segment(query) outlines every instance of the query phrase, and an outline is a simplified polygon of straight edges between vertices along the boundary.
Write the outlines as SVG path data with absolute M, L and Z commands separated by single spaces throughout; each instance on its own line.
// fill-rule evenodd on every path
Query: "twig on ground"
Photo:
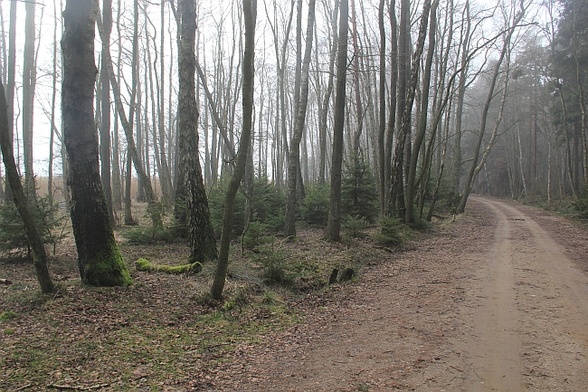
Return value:
M 108 382 L 110 383 L 97 384 L 89 386 L 67 385 L 50 384 L 46 386 L 49 388 L 61 390 L 77 390 L 86 391 L 98 389 L 103 388 L 110 386 L 113 382 Z

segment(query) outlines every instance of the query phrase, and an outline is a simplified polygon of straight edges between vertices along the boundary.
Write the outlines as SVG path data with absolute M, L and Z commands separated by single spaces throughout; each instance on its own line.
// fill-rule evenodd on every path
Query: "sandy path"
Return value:
M 588 385 L 588 278 L 585 272 L 588 261 L 588 232 L 537 210 L 488 199 L 472 198 L 467 214 L 422 240 L 415 249 L 390 256 L 390 260 L 365 271 L 361 282 L 341 288 L 311 299 L 306 323 L 281 334 L 269 337 L 264 344 L 254 347 L 244 347 L 237 351 L 237 358 L 225 370 L 232 376 L 214 390 L 271 391 L 382 391 L 405 390 L 430 391 L 585 391 Z
M 465 351 L 470 361 L 464 387 L 471 391 L 483 390 L 518 391 L 522 390 L 522 376 L 520 356 L 521 350 L 521 340 L 518 333 L 520 316 L 516 304 L 514 268 L 518 258 L 510 221 L 502 210 L 493 203 L 486 203 L 497 219 L 493 244 L 490 250 L 481 255 L 482 266 L 475 281 L 479 284 L 471 288 L 471 293 L 481 302 L 470 318 L 470 330 L 467 335 Z
M 472 287 L 472 293 L 477 293 L 478 307 L 467 317 L 472 321 L 471 330 L 465 342 L 469 345 L 464 351 L 469 362 L 463 390 L 515 391 L 535 390 L 583 391 L 588 385 L 588 278 L 567 255 L 568 251 L 560 245 L 531 217 L 519 209 L 500 202 L 477 199 L 493 212 L 498 219 L 495 231 L 494 244 L 490 252 L 482 258 L 485 262 L 478 275 L 479 285 Z

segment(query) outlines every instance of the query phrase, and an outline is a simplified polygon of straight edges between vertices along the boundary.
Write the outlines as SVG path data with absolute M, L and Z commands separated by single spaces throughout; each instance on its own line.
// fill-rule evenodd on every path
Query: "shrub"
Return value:
M 265 177 L 255 178 L 253 191 L 252 206 L 254 216 L 254 220 L 263 224 L 270 230 L 282 230 L 284 223 L 286 197 L 284 192 L 273 184 Z
M 257 247 L 269 241 L 269 234 L 268 226 L 262 223 L 258 222 L 251 222 L 248 226 L 243 233 L 241 241 L 243 249 L 255 251 Z
M 122 236 L 127 239 L 129 243 L 137 245 L 146 245 L 158 242 L 171 243 L 185 241 L 185 238 L 176 233 L 177 226 L 170 227 L 163 227 L 156 229 L 148 227 L 137 227 L 127 230 L 122 231 Z
M 588 186 L 587 186 L 581 195 L 576 203 L 574 203 L 574 209 L 576 210 L 577 214 L 580 219 L 588 219 Z
M 361 158 L 354 157 L 351 164 L 345 166 L 342 181 L 341 208 L 343 214 L 365 219 L 368 222 L 374 222 L 378 214 L 377 199 L 378 199 L 377 190 L 375 186 L 376 182 L 372 171 L 368 164 Z
M 310 224 L 326 226 L 328 220 L 329 204 L 329 187 L 326 185 L 314 185 L 307 188 L 306 196 L 300 210 L 303 220 Z
M 48 196 L 37 198 L 36 203 L 30 203 L 30 209 L 41 234 L 42 238 L 44 244 L 51 244 L 55 247 L 59 241 L 66 237 L 63 228 L 67 222 L 67 216 L 60 213 L 59 206 L 57 203 L 52 203 Z M 0 205 L 0 248 L 2 252 L 22 254 L 29 252 L 29 241 L 21 218 L 15 205 L 11 203 L 6 205 Z
M 253 194 L 251 199 L 252 217 L 252 221 L 262 223 L 272 230 L 280 230 L 283 226 L 285 199 L 283 192 L 265 178 L 263 177 L 254 179 Z M 209 194 L 209 207 L 212 221 L 216 236 L 220 237 L 222 226 L 222 221 L 224 206 L 224 200 L 229 181 L 221 180 L 217 185 L 212 188 Z M 233 235 L 237 236 L 242 235 L 245 228 L 246 206 L 246 198 L 242 191 L 238 191 L 234 205 L 232 225 L 233 227 Z
M 395 247 L 400 246 L 404 243 L 403 235 L 402 234 L 403 224 L 396 218 L 389 217 L 385 217 L 381 219 L 380 224 L 381 228 L 380 233 L 377 234 L 374 239 L 378 244 L 385 246 L 391 246 Z
M 262 277 L 267 284 L 271 284 L 287 286 L 291 286 L 294 281 L 292 274 L 287 269 L 286 260 L 285 262 L 286 256 L 283 251 L 275 250 L 272 246 L 261 247 L 258 253 L 254 256 L 253 261 L 260 263 L 263 267 Z
M 353 238 L 360 238 L 365 237 L 365 230 L 368 226 L 364 218 L 353 216 L 349 216 L 344 219 L 342 224 L 343 228 L 348 235 Z
M 224 202 L 229 180 L 221 179 L 216 185 L 212 187 L 209 193 L 208 201 L 211 219 L 215 234 L 217 238 L 220 238 L 222 227 L 222 222 L 224 210 Z M 245 198 L 242 192 L 238 191 L 235 200 L 233 207 L 233 217 L 232 221 L 233 233 L 235 235 L 240 235 L 244 228 L 245 204 Z

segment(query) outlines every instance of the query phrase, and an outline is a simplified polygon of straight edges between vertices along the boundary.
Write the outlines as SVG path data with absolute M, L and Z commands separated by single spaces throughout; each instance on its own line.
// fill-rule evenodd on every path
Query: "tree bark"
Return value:
M 175 208 L 187 208 L 187 213 L 189 217 L 190 241 L 190 262 L 203 262 L 216 259 L 217 255 L 216 242 L 209 211 L 207 198 L 203 180 L 198 150 L 198 109 L 196 104 L 195 87 L 195 47 L 196 15 L 195 2 L 191 0 L 179 0 L 178 7 L 181 20 L 178 56 L 179 84 L 178 132 L 179 136 L 179 179 L 175 202 Z
M 64 14 L 64 33 L 62 41 L 63 65 L 62 105 L 65 143 L 70 164 L 69 186 L 71 190 L 72 201 L 70 212 L 78 255 L 79 268 L 82 280 L 86 284 L 98 286 L 110 286 L 127 285 L 131 283 L 130 275 L 115 241 L 101 185 L 99 170 L 98 145 L 93 116 L 93 101 L 97 70 L 94 59 L 95 22 L 98 13 L 97 4 L 94 0 L 68 0 Z
M 252 129 L 253 111 L 254 77 L 254 64 L 255 32 L 257 5 L 257 0 L 243 0 L 243 10 L 245 30 L 245 43 L 243 61 L 243 71 L 242 98 L 243 118 L 242 129 L 236 163 L 225 197 L 223 216 L 223 223 L 218 261 L 213 283 L 211 287 L 211 295 L 214 300 L 221 300 L 223 292 L 229 260 L 230 239 L 232 228 L 233 207 L 236 195 L 245 171 L 249 150 Z
M 413 70 L 420 68 L 420 56 L 419 51 L 423 52 L 425 36 L 427 29 L 426 25 L 430 22 L 429 31 L 428 53 L 426 57 L 422 85 L 421 109 L 417 132 L 416 132 L 409 164 L 409 169 L 406 181 L 406 208 L 405 221 L 408 223 L 413 223 L 415 219 L 414 212 L 414 200 L 416 193 L 416 184 L 417 166 L 423 141 L 424 141 L 427 128 L 428 109 L 432 64 L 435 51 L 436 41 L 437 17 L 436 13 L 439 0 L 435 0 L 431 6 L 431 1 L 426 2 L 425 5 L 428 9 L 424 9 L 421 22 L 421 30 L 416 53 L 419 57 L 418 62 L 414 62 Z M 412 81 L 415 82 L 418 80 L 418 73 L 417 78 Z M 431 15 L 429 20 L 429 11 Z

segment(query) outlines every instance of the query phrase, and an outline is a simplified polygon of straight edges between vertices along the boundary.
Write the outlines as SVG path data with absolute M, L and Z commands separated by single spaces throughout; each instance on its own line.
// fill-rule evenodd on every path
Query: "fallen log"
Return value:
M 171 274 L 196 273 L 200 272 L 202 269 L 201 263 L 197 262 L 173 266 L 171 265 L 155 264 L 144 258 L 140 258 L 135 262 L 135 266 L 138 271 L 155 272 L 159 272 Z
M 7 279 L 0 279 L 0 284 L 11 285 L 12 283 L 13 282 Z

